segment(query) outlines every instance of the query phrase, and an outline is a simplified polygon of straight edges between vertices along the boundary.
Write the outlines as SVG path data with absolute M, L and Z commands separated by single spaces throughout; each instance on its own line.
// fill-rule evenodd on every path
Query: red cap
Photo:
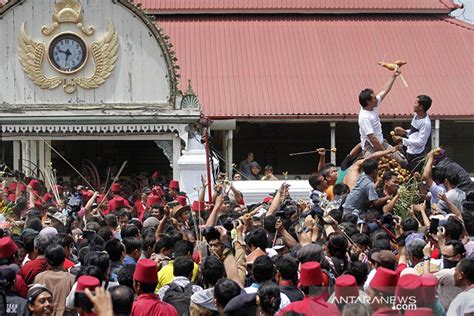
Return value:
M 97 278 L 90 276 L 85 275 L 78 278 L 76 289 L 75 292 L 83 292 L 87 288 L 92 291 L 94 291 L 96 287 L 100 287 L 100 282 Z
M 186 198 L 186 196 L 178 196 L 177 199 L 177 201 L 180 205 L 185 206 L 187 205 Z
M 173 180 L 171 180 L 169 184 L 169 189 L 172 189 L 179 190 L 179 181 Z
M 27 188 L 25 184 L 20 183 L 20 191 L 22 192 L 26 192 L 26 188 Z
M 149 195 L 147 201 L 147 207 L 154 206 L 160 204 L 161 204 L 161 197 L 156 195 Z
M 203 201 L 193 201 L 192 208 L 193 211 L 197 211 L 201 212 L 205 210 L 205 202 Z
M 91 192 L 85 190 L 83 191 L 82 192 L 82 197 L 83 203 L 85 203 L 86 204 L 93 195 Z
M 13 240 L 9 237 L 2 237 L 4 238 L 0 238 L 0 259 L 8 258 L 9 257 L 16 253 L 18 249 L 16 245 Z
M 159 177 L 160 176 L 160 172 L 159 171 L 155 171 L 152 175 L 153 180 L 154 179 Z
M 119 193 L 121 191 L 121 187 L 119 183 L 113 183 L 111 187 L 111 191 L 115 193 Z
M 14 202 L 16 197 L 15 193 L 12 193 L 8 195 L 8 200 L 12 202 Z
M 117 209 L 125 206 L 125 202 L 123 197 L 119 196 L 115 196 L 113 199 L 115 203 L 115 209 Z
M 385 268 L 381 267 L 376 270 L 374 277 L 370 283 L 370 287 L 377 290 L 385 293 L 389 293 L 393 294 L 397 285 L 398 279 L 398 275 L 395 271 Z
M 42 198 L 44 202 L 49 202 L 53 199 L 53 195 L 47 192 L 47 193 L 44 194 L 43 198 Z
M 359 291 L 358 289 L 356 280 L 354 276 L 352 275 L 346 274 L 348 275 L 343 275 L 337 278 L 335 282 L 335 297 L 337 298 L 358 297 L 359 295 Z
M 433 315 L 433 311 L 429 308 L 416 308 L 418 309 L 410 310 L 408 309 L 406 310 L 404 315 L 407 316 L 431 316 Z
M 417 298 L 417 300 L 422 300 L 423 295 L 422 282 L 420 276 L 411 274 L 407 274 L 400 277 L 397 284 L 396 293 L 397 298 L 401 298 L 400 302 L 405 302 L 405 298 L 413 296 Z
M 421 276 L 421 286 L 423 290 L 422 301 L 425 304 L 430 304 L 430 305 L 434 304 L 434 303 L 436 299 L 436 294 L 438 281 L 436 277 L 434 275 L 430 274 L 425 274 Z
M 263 203 L 271 203 L 273 199 L 273 197 L 269 196 L 267 198 L 266 196 L 263 200 Z
M 133 275 L 133 279 L 140 282 L 147 283 L 154 283 L 158 281 L 157 272 L 157 265 L 153 260 L 147 259 L 140 259 L 137 264 Z
M 320 263 L 316 262 L 307 262 L 301 265 L 300 278 L 300 286 L 315 286 L 322 285 L 323 281 L 322 273 Z
M 100 203 L 105 199 L 106 199 L 106 198 L 105 194 L 102 194 L 98 195 L 96 199 L 97 203 L 101 204 Z
M 35 200 L 34 204 L 35 208 L 39 209 L 40 211 L 43 206 L 43 202 L 42 201 L 38 199 L 39 200 Z
M 17 184 L 16 182 L 13 182 L 8 185 L 8 189 L 10 192 L 14 192 L 16 190 Z
M 38 190 L 39 188 L 39 181 L 34 179 L 29 182 L 29 186 L 34 190 Z

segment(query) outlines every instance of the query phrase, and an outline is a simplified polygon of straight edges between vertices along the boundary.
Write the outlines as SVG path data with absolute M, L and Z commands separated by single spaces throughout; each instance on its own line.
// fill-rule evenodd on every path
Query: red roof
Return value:
M 194 13 L 203 12 L 208 12 L 212 13 L 234 11 L 282 11 L 288 12 L 304 10 L 306 13 L 318 11 L 333 11 L 337 12 L 344 11 L 363 11 L 367 12 L 378 11 L 428 11 L 433 12 L 437 11 L 448 12 L 457 7 L 451 0 L 316 0 L 211 0 L 135 0 L 136 3 L 140 3 L 143 9 L 157 13 L 163 13 L 189 11 Z
M 201 102 L 204 114 L 213 118 L 236 117 L 266 117 L 330 116 L 339 118 L 354 117 L 359 112 L 358 95 L 363 88 L 371 87 L 376 91 L 381 88 L 391 73 L 377 64 L 384 56 L 387 62 L 402 58 L 409 63 L 401 69 L 409 87 L 404 87 L 399 79 L 381 107 L 380 114 L 388 116 L 411 116 L 414 99 L 418 94 L 428 94 L 434 99 L 430 115 L 447 117 L 474 116 L 474 108 L 471 102 L 474 98 L 474 74 L 472 48 L 474 28 L 455 19 L 416 16 L 397 18 L 392 17 L 328 16 L 254 16 L 166 17 L 160 19 L 160 24 L 170 37 L 177 55 L 183 83 L 192 78 L 192 85 Z

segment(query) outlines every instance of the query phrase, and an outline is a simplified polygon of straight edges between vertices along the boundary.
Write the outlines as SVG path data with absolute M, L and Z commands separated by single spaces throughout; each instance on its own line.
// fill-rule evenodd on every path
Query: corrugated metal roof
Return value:
M 420 94 L 429 94 L 433 99 L 431 116 L 474 116 L 474 93 L 473 42 L 474 28 L 457 20 L 425 17 L 384 18 L 345 16 L 334 17 L 300 16 L 267 16 L 215 17 L 171 17 L 160 19 L 160 25 L 170 37 L 175 49 L 181 69 L 182 90 L 186 90 L 185 83 L 189 78 L 201 102 L 204 114 L 210 117 L 263 117 L 334 116 L 339 117 L 354 116 L 359 112 L 358 97 L 359 91 L 369 86 L 378 92 L 391 74 L 376 63 L 384 57 L 387 62 L 402 58 L 409 63 L 401 68 L 408 85 L 406 89 L 398 79 L 380 109 L 381 114 L 387 116 L 411 116 L 414 98 Z
M 452 0 L 135 0 L 136 3 L 140 3 L 144 9 L 160 12 L 173 11 L 206 11 L 247 10 L 331 10 L 337 11 L 342 10 L 437 10 L 446 11 L 455 8 Z

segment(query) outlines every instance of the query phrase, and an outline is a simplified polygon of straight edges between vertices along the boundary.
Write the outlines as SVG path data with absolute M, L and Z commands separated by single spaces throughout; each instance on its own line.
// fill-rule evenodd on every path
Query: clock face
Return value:
M 60 72 L 68 74 L 74 73 L 80 70 L 85 63 L 87 58 L 87 48 L 83 40 L 78 35 L 71 33 L 63 33 L 56 36 L 52 41 L 49 47 L 49 61 L 54 68 Z

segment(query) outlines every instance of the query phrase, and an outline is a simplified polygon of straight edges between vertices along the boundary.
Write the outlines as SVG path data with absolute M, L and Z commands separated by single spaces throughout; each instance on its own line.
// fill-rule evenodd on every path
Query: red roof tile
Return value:
M 456 7 L 452 0 L 316 0 L 215 0 L 135 0 L 136 3 L 140 3 L 144 9 L 158 13 L 189 11 L 196 12 L 220 12 L 237 11 L 241 10 L 246 11 L 283 11 L 287 12 L 304 10 L 305 11 L 353 11 L 365 11 L 369 12 L 382 10 L 401 11 L 440 11 L 447 12 Z
M 433 105 L 430 111 L 433 116 L 474 116 L 474 108 L 471 102 L 474 98 L 474 74 L 472 49 L 474 27 L 452 19 L 419 17 L 399 18 L 330 17 L 301 16 L 283 17 L 268 16 L 226 17 L 211 17 L 171 17 L 160 19 L 160 24 L 170 37 L 177 55 L 183 83 L 192 78 L 192 85 L 202 104 L 204 114 L 210 117 L 261 117 L 333 116 L 341 118 L 355 115 L 359 112 L 358 94 L 361 89 L 371 87 L 375 90 L 381 89 L 391 72 L 376 64 L 385 56 L 386 62 L 401 58 L 409 62 L 401 70 L 408 84 L 406 89 L 398 79 L 389 96 L 385 99 L 380 111 L 385 116 L 410 116 L 416 94 L 427 94 L 433 97 Z

